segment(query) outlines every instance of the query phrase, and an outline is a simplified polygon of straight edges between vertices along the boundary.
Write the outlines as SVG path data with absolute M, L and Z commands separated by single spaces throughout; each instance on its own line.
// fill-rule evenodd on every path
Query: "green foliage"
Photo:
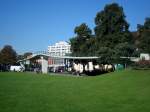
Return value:
M 135 55 L 135 50 L 136 50 L 135 46 L 130 44 L 126 42 L 125 43 L 121 43 L 115 46 L 115 55 L 118 56 L 131 57 Z
M 76 38 L 71 38 L 70 41 L 71 47 L 71 51 L 73 56 L 78 56 L 80 52 L 80 48 L 78 46 L 78 39 Z
M 82 23 L 82 24 L 76 27 L 75 26 L 74 33 L 78 35 L 77 36 L 82 38 L 83 40 L 83 41 L 87 39 L 88 37 L 89 36 L 90 36 L 92 32 L 90 28 L 84 23 Z
M 3 64 L 12 64 L 16 63 L 17 59 L 17 55 L 16 51 L 11 47 L 13 46 L 8 45 L 4 46 L 4 47 L 0 52 L 0 63 Z
M 107 64 L 111 63 L 112 59 L 112 54 L 113 56 L 114 51 L 108 47 L 100 47 L 97 52 L 98 54 L 96 55 L 100 56 L 100 59 L 98 61 L 100 62 L 98 63 Z
M 18 55 L 17 58 L 17 60 L 23 60 L 24 58 L 24 56 L 22 55 Z
M 110 33 L 111 34 L 118 32 L 123 32 L 128 31 L 128 28 L 129 26 L 125 19 L 125 14 L 124 16 L 123 8 L 119 6 L 117 5 L 119 4 L 114 3 L 112 4 L 106 5 L 104 9 L 104 10 L 101 11 L 97 13 L 95 20 L 96 27 L 95 28 L 95 33 L 98 38 L 102 38 L 104 34 L 105 35 L 106 35 Z
M 99 46 L 97 50 L 95 51 L 98 51 L 97 55 L 101 57 L 100 61 L 101 60 L 102 60 L 106 62 L 112 63 L 115 61 L 119 62 L 118 61 L 122 62 L 123 59 L 120 60 L 120 57 L 125 57 L 134 56 L 131 54 L 134 54 L 135 50 L 134 46 L 133 45 L 133 39 L 131 34 L 128 30 L 129 26 L 125 19 L 125 14 L 124 16 L 123 8 L 118 5 L 119 4 L 114 3 L 105 6 L 104 10 L 101 11 L 97 13 L 95 20 L 96 27 L 95 28 L 95 32 L 97 41 L 96 41 L 98 46 Z M 106 52 L 103 52 L 104 51 Z
M 96 48 L 96 43 L 95 45 L 96 41 L 96 38 L 94 36 L 90 36 L 92 37 L 90 38 L 86 41 L 85 48 L 86 46 L 86 51 L 83 52 L 86 52 L 86 56 L 96 56 L 96 50 L 95 52 Z
M 140 60 L 140 61 L 133 64 L 133 69 L 144 70 L 148 70 L 149 69 L 150 71 L 150 61 L 146 60 Z
M 84 56 L 88 55 L 89 51 L 88 53 L 89 48 L 88 47 L 90 43 L 89 41 L 93 41 L 90 39 L 92 36 L 91 34 L 92 32 L 88 26 L 84 23 L 80 25 L 75 28 L 74 31 L 76 35 L 76 37 L 70 39 L 71 47 L 72 55 L 77 56 Z
M 139 38 L 139 44 L 138 45 L 140 52 L 149 53 L 150 55 L 150 18 L 146 18 L 145 21 L 144 25 L 138 25 L 137 28 L 138 26 Z
M 85 23 L 81 24 L 81 25 L 76 27 L 74 31 L 77 36 L 71 39 L 70 39 L 72 54 L 75 56 L 97 56 L 101 58 L 98 61 L 101 63 L 128 63 L 129 59 L 125 59 L 125 58 L 120 59 L 120 57 L 129 57 L 136 56 L 137 54 L 136 47 L 135 49 L 133 37 L 129 30 L 128 31 L 129 25 L 125 19 L 125 15 L 123 9 L 123 8 L 116 3 L 114 3 L 106 5 L 102 11 L 98 12 L 95 18 L 95 23 L 96 25 L 94 29 L 95 33 L 95 35 L 93 36 L 91 35 L 91 31 Z M 149 23 L 147 21 L 146 26 L 147 28 L 149 24 Z

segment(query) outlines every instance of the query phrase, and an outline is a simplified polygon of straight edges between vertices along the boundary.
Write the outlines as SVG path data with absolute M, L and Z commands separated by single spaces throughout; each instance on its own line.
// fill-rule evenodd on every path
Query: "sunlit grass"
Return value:
M 0 112 L 150 112 L 150 71 L 143 71 L 127 70 L 123 70 L 125 71 L 120 71 L 106 74 L 98 76 L 88 77 L 78 77 L 46 75 L 37 74 L 21 73 L 14 73 L 12 72 L 0 73 Z

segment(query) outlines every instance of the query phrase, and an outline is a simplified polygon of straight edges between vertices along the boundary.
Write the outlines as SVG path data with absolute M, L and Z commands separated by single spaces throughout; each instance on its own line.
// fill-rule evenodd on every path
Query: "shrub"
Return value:
M 150 60 L 141 60 L 139 61 L 135 63 L 134 62 L 133 68 L 136 69 L 142 69 L 147 70 L 145 69 L 150 69 Z

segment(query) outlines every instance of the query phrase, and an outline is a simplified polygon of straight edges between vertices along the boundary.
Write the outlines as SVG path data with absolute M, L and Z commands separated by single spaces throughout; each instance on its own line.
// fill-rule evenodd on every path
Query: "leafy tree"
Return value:
M 17 56 L 17 60 L 23 60 L 24 58 L 24 56 L 20 54 L 20 55 Z
M 146 18 L 144 24 L 145 25 L 138 25 L 137 28 L 138 26 L 139 38 L 139 44 L 138 45 L 140 52 L 149 53 L 150 55 L 150 18 Z
M 78 40 L 75 36 L 74 38 L 71 38 L 70 41 L 71 47 L 71 51 L 73 56 L 77 56 L 81 54 L 79 54 L 80 52 L 80 50 L 78 44 Z
M 104 10 L 101 11 L 97 13 L 95 20 L 96 28 L 95 26 L 94 32 L 95 30 L 95 35 L 93 35 L 92 36 L 91 31 L 85 23 L 81 24 L 81 25 L 76 27 L 74 31 L 76 35 L 75 37 L 70 39 L 71 47 L 72 54 L 75 56 L 94 56 L 96 55 L 100 57 L 100 60 L 97 60 L 101 63 L 112 63 L 116 62 L 119 63 L 123 62 L 127 62 L 128 59 L 120 59 L 120 57 L 126 57 L 133 56 L 136 54 L 134 44 L 133 45 L 134 41 L 132 35 L 128 29 L 129 29 L 129 25 L 126 20 L 125 17 L 125 15 L 122 7 L 115 3 L 111 3 L 113 4 L 106 5 L 104 9 Z
M 96 27 L 95 28 L 96 40 L 96 45 L 98 46 L 96 51 L 97 51 L 98 56 L 102 57 L 101 58 L 101 60 L 105 60 L 105 62 L 113 63 L 114 59 L 117 59 L 117 57 L 126 56 L 129 49 L 125 51 L 127 52 L 125 53 L 124 49 L 122 50 L 117 50 L 117 48 L 121 48 L 126 46 L 131 47 L 131 46 L 133 43 L 133 39 L 131 34 L 128 29 L 129 27 L 129 25 L 125 19 L 125 15 L 123 11 L 123 8 L 117 4 L 115 3 L 111 3 L 113 4 L 106 5 L 104 9 L 104 10 L 101 11 L 97 13 L 95 20 Z M 128 44 L 125 44 L 126 43 Z
M 76 27 L 75 27 L 74 31 L 76 35 L 77 33 L 77 36 L 82 38 L 84 40 L 88 38 L 91 34 L 92 32 L 90 28 L 84 23 L 82 23 L 82 24 Z
M 129 57 L 136 56 L 136 52 L 135 54 L 136 49 L 134 45 L 128 44 L 130 43 L 124 42 L 126 43 L 121 43 L 115 46 L 115 55 L 118 56 Z
M 4 47 L 0 52 L 0 63 L 3 64 L 12 64 L 16 63 L 17 59 L 17 55 L 16 51 L 11 47 L 13 46 L 8 45 L 4 46 Z
M 128 31 L 129 26 L 125 19 L 125 15 L 123 11 L 123 8 L 118 5 L 119 4 L 114 3 L 112 4 L 106 5 L 104 9 L 104 10 L 101 11 L 97 13 L 95 20 L 96 27 L 95 28 L 95 33 L 98 38 L 102 38 L 104 36 L 102 35 L 112 34 L 118 32 L 118 33 L 121 32 L 119 33 L 123 32 Z
M 86 42 L 84 46 L 86 47 L 86 51 L 83 51 L 87 53 L 85 54 L 88 56 L 96 56 L 96 51 L 95 51 L 97 46 L 96 45 L 96 39 L 94 35 L 92 35 L 91 38 L 89 38 Z
M 80 25 L 76 27 L 75 27 L 74 31 L 76 35 L 75 37 L 70 39 L 71 47 L 72 55 L 77 56 L 83 56 L 88 55 L 89 51 L 88 53 L 89 48 L 88 50 L 88 45 L 86 44 L 91 44 L 88 42 L 92 40 L 90 39 L 92 35 L 91 36 L 92 32 L 91 29 L 84 23 Z
M 114 62 L 119 63 L 126 64 L 130 64 L 131 62 L 129 58 L 130 57 L 134 57 L 138 56 L 138 52 L 136 51 L 136 47 L 132 44 L 130 44 L 126 42 L 125 43 L 121 43 L 115 46 L 115 51 Z
M 100 47 L 98 51 L 99 52 L 97 52 L 100 57 L 101 58 L 97 61 L 100 63 L 107 64 L 111 63 L 112 57 L 111 56 L 113 55 L 114 51 L 111 49 L 107 47 Z

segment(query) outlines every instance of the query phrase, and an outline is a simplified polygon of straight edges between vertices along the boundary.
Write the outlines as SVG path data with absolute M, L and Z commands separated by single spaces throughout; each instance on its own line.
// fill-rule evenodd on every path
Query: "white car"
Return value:
M 11 66 L 10 67 L 10 71 L 13 71 L 20 72 L 24 71 L 24 67 L 20 66 L 17 66 L 13 65 Z

